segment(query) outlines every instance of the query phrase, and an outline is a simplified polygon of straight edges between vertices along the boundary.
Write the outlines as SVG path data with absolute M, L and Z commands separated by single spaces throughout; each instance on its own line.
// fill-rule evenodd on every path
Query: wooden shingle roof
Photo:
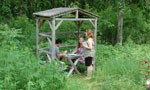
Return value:
M 76 12 L 78 10 L 80 12 L 93 17 L 99 17 L 99 16 L 93 13 L 87 11 L 80 8 L 54 8 L 52 9 L 51 9 L 43 11 L 32 13 L 37 17 L 53 17 L 54 16 L 55 17 L 63 15 L 69 13 Z

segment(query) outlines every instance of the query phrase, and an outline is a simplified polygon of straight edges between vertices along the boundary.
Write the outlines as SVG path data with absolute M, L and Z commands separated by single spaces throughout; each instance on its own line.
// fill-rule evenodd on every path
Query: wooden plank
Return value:
M 39 48 L 39 50 L 49 50 L 51 48 L 49 47 L 45 47 L 43 48 Z
M 96 57 L 96 50 L 97 40 L 96 42 L 97 38 L 97 17 L 95 20 L 95 24 L 94 37 L 94 42 L 95 46 L 94 44 L 95 51 L 93 63 L 93 68 L 95 71 L 95 67 Z
M 47 37 L 52 38 L 50 35 L 42 33 L 39 33 L 39 35 L 43 37 Z
M 79 15 L 78 14 L 78 10 L 76 10 L 76 18 L 77 20 Z
M 41 52 L 48 54 L 48 55 L 52 55 L 52 53 L 48 51 L 44 51 L 44 50 Z
M 80 72 L 78 71 L 76 66 L 79 60 L 78 58 L 75 62 L 74 64 L 71 59 L 68 59 L 68 60 L 70 63 L 72 67 L 72 68 L 69 72 L 67 76 L 68 78 L 72 73 L 74 69 L 77 73 L 78 74 L 80 74 Z
M 79 12 L 84 14 L 88 16 L 94 17 L 98 17 L 98 16 L 93 14 L 93 13 L 88 12 L 82 9 L 83 10 L 79 9 Z
M 96 20 L 93 18 L 76 18 L 78 19 L 74 18 L 56 18 L 56 20 L 60 20 L 71 21 L 85 21 L 92 20 Z
M 67 76 L 68 77 L 71 75 L 74 69 L 75 68 L 71 68 Z M 77 59 L 74 64 L 76 66 L 79 60 L 80 59 Z
M 78 21 L 77 28 L 78 26 L 78 40 L 80 36 L 80 31 L 81 33 L 80 29 L 81 25 L 82 25 L 83 21 Z
M 78 41 L 80 37 L 80 23 L 79 20 L 77 25 L 78 29 Z
M 74 44 L 72 45 L 68 45 L 60 46 L 60 48 L 64 48 L 71 47 L 76 47 L 78 45 Z M 42 47 L 44 48 L 39 48 L 39 50 L 49 50 L 50 47 Z
M 52 41 L 47 37 L 48 41 L 51 47 L 52 44 Z
M 71 32 L 55 32 L 55 34 L 67 34 L 78 33 L 78 31 L 73 30 L 74 32 L 69 31 Z M 48 32 L 42 32 L 44 33 L 39 33 L 41 34 L 50 35 L 50 33 Z M 80 34 L 85 34 L 85 32 L 81 31 L 80 30 Z
M 53 17 L 52 24 L 52 58 L 54 61 L 55 57 L 55 17 Z
M 68 59 L 68 60 L 70 63 L 72 67 L 73 68 L 74 68 L 78 75 L 79 74 L 81 73 L 77 70 L 76 64 L 75 66 L 71 59 Z M 77 60 L 76 60 L 77 62 L 79 61 Z
M 46 12 L 45 11 L 43 12 L 42 10 L 41 12 L 35 12 L 35 13 L 33 13 L 37 17 L 39 18 L 45 17 L 45 18 L 50 18 L 50 17 L 58 17 L 58 16 L 62 16 L 66 14 L 69 14 L 75 12 L 75 10 L 77 10 L 77 8 L 74 8 L 74 9 L 72 8 L 72 10 L 71 9 L 69 10 L 64 11 L 64 9 L 61 9 L 61 10 L 60 9 L 58 10 L 56 7 L 55 9 L 57 9 L 55 12 L 54 9 L 50 9 L 53 10 L 52 12 L 49 9 L 48 12 Z M 65 8 L 66 9 L 66 8 Z M 51 13 L 50 13 L 51 12 Z
M 48 20 L 48 24 L 49 24 L 51 31 L 53 28 L 51 22 Z
M 48 58 L 50 65 L 52 61 L 49 55 L 50 54 L 46 54 Z
M 93 20 L 89 20 L 92 26 L 95 28 L 95 26 L 93 22 L 91 21 Z
M 36 16 L 36 19 L 41 19 L 50 20 L 50 17 L 48 17 Z
M 45 19 L 41 19 L 39 22 L 39 28 L 43 25 L 46 20 Z
M 56 32 L 56 34 L 67 34 L 78 33 L 78 31 L 74 32 Z M 81 34 L 85 34 L 85 32 L 80 31 Z
M 72 47 L 78 46 L 75 44 L 71 45 L 60 46 L 60 48 Z
M 62 19 L 56 26 L 55 30 L 57 30 L 59 26 L 60 26 L 63 21 Z
M 74 12 L 77 10 L 79 10 L 79 12 L 83 13 L 88 16 L 96 17 L 100 17 L 99 16 L 93 13 L 87 11 L 83 9 L 77 8 L 62 8 L 64 9 L 60 8 L 55 8 L 53 9 L 39 12 L 32 13 L 37 17 L 56 17 L 60 16 Z
M 83 9 L 79 8 L 79 12 L 83 13 L 83 14 L 97 18 L 99 18 L 99 16 L 93 13 L 87 11 Z
M 36 56 L 39 57 L 39 19 L 36 19 Z

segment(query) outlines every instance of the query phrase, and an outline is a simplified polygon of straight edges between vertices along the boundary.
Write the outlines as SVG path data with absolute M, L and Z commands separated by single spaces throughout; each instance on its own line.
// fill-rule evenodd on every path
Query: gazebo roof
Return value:
M 79 13 L 80 15 L 80 13 L 90 16 L 95 17 L 99 17 L 99 16 L 93 13 L 87 11 L 80 8 L 55 8 L 51 9 L 43 11 L 33 13 L 35 16 L 40 17 L 53 17 L 54 16 L 55 17 L 70 13 L 72 13 L 78 11 Z

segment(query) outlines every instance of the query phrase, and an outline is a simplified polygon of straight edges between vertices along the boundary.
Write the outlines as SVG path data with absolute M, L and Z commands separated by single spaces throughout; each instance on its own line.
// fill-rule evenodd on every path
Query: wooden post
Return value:
M 94 42 L 95 46 L 94 44 L 95 51 L 93 63 L 93 67 L 95 71 L 95 67 L 96 57 L 96 50 L 97 40 L 96 42 L 97 38 L 97 18 L 95 18 L 95 25 L 94 38 Z
M 55 17 L 53 17 L 52 22 L 52 59 L 55 59 Z
M 64 20 L 60 20 L 60 22 L 56 25 L 55 30 L 57 30 L 59 26 L 60 26 L 63 21 Z
M 39 19 L 36 19 L 36 56 L 39 57 Z
M 77 24 L 78 28 L 78 41 L 80 37 L 80 22 L 79 20 Z
M 78 9 L 76 12 L 76 18 L 77 20 L 79 15 L 78 14 Z
M 89 20 L 92 26 L 95 28 L 95 26 L 92 20 Z
M 78 32 L 78 41 L 79 39 L 81 30 L 80 32 L 80 30 L 81 24 L 82 26 L 83 21 L 79 21 L 77 22 Z

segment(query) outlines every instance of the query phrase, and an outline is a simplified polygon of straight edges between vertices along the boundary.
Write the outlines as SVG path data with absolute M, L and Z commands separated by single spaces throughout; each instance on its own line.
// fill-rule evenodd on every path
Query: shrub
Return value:
M 22 15 L 24 16 L 19 16 L 15 19 L 13 19 L 15 18 L 11 19 L 10 24 L 9 23 L 10 28 L 15 28 L 20 30 L 20 34 L 18 35 L 22 35 L 25 37 L 23 38 L 18 38 L 18 39 L 22 44 L 23 46 L 27 46 L 32 48 L 35 47 L 35 43 L 36 39 L 35 36 L 36 38 L 35 32 L 36 32 L 34 24 L 32 24 L 30 20 L 28 20 L 30 19 L 26 17 L 28 16 Z
M 20 45 L 20 41 L 19 40 L 17 44 L 16 42 L 16 38 L 20 35 L 14 31 L 19 31 L 16 29 L 11 30 L 11 28 L 8 28 L 7 25 L 3 25 L 5 26 L 0 26 L 1 30 L 2 29 L 4 30 L 0 32 L 2 42 L 0 48 L 0 76 L 1 74 L 0 81 L 0 89 L 11 90 L 17 90 L 21 89 L 26 90 L 34 90 L 32 89 L 39 90 L 48 90 L 50 89 L 55 90 L 59 90 L 66 87 L 66 73 L 65 73 L 57 68 L 59 66 L 54 63 L 52 64 L 47 64 L 44 66 L 40 66 L 39 61 L 41 60 L 37 58 L 36 58 L 34 54 L 30 48 L 26 47 L 19 48 L 18 46 Z

